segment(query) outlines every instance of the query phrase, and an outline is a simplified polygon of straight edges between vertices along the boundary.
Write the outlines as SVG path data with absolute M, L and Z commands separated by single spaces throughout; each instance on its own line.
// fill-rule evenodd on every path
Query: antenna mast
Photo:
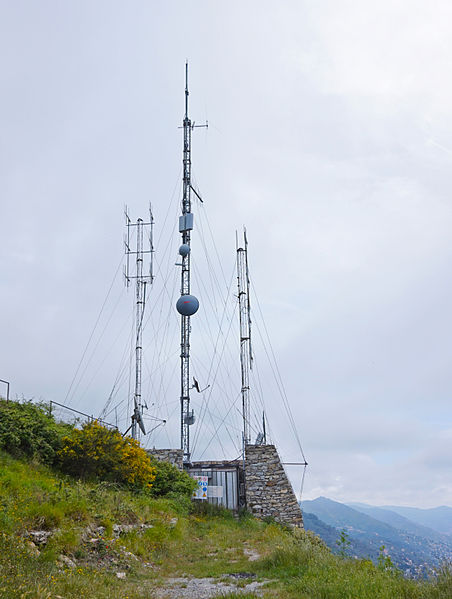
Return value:
M 249 291 L 250 287 L 248 261 L 248 245 L 246 233 L 246 229 L 244 227 L 243 235 L 244 247 L 239 247 L 238 236 L 236 241 L 237 249 L 237 269 L 238 291 L 240 335 L 241 384 L 243 428 L 243 439 L 244 449 L 250 442 L 250 392 L 249 375 L 253 360 L 251 340 L 250 296 Z
M 143 321 L 146 299 L 146 285 L 153 283 L 153 228 L 154 222 L 151 205 L 149 211 L 150 217 L 149 222 L 144 222 L 140 217 L 135 224 L 130 221 L 126 206 L 125 213 L 127 231 L 124 241 L 126 258 L 126 262 L 124 274 L 126 287 L 130 286 L 131 280 L 135 278 L 136 302 L 136 332 L 135 355 L 135 386 L 133 412 L 131 418 L 131 433 L 133 438 L 139 440 L 141 434 L 146 435 L 143 419 L 143 412 L 147 402 L 143 403 L 141 386 L 142 372 L 142 339 Z M 136 227 L 136 252 L 130 249 L 131 227 Z M 130 275 L 130 255 L 136 255 L 135 275 Z M 144 233 L 147 226 L 149 234 L 149 250 L 144 250 Z M 144 267 L 144 261 L 145 255 L 149 255 L 149 265 L 146 273 Z
M 188 61 L 185 66 L 185 113 L 183 121 L 183 185 L 182 214 L 179 218 L 179 231 L 182 236 L 182 244 L 178 250 L 181 257 L 181 296 L 177 302 L 176 307 L 181 317 L 181 394 L 180 398 L 181 408 L 181 446 L 184 463 L 190 462 L 190 435 L 189 428 L 194 422 L 194 413 L 190 408 L 190 316 L 194 315 L 198 309 L 199 303 L 196 297 L 190 295 L 190 251 L 191 231 L 193 227 L 193 214 L 191 210 L 191 190 L 199 199 L 199 194 L 194 190 L 191 184 L 191 136 L 192 130 L 195 126 L 190 119 L 188 113 L 188 100 L 189 96 L 188 83 Z M 207 124 L 196 126 L 207 127 Z

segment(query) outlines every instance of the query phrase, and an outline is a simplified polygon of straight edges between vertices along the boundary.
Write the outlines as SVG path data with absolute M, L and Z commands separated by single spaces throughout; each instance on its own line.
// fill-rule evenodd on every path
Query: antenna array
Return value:
M 141 386 L 142 370 L 142 338 L 143 322 L 146 300 L 146 286 L 153 283 L 153 255 L 154 251 L 153 242 L 153 230 L 154 220 L 150 204 L 149 209 L 149 222 L 144 222 L 140 217 L 134 224 L 129 217 L 127 207 L 125 207 L 126 231 L 124 241 L 126 260 L 124 271 L 124 278 L 127 288 L 135 279 L 136 305 L 135 376 L 135 386 L 133 402 L 133 412 L 131 418 L 131 434 L 134 439 L 140 439 L 140 430 L 143 435 L 147 435 L 143 420 L 144 406 L 147 410 L 146 402 L 143 402 Z M 136 250 L 131 249 L 132 228 L 135 228 L 136 238 Z M 135 256 L 135 274 L 131 275 L 131 256 Z M 144 240 L 145 232 L 147 232 L 149 249 L 144 249 Z M 146 269 L 144 263 L 146 258 Z

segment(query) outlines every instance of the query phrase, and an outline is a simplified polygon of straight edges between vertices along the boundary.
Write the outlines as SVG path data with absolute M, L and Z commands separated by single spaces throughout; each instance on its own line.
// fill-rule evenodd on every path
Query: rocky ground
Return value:
M 135 563 L 154 570 L 155 566 L 151 563 L 144 562 L 134 554 L 126 550 L 121 543 L 121 536 L 133 531 L 140 533 L 153 525 L 141 524 L 120 525 L 116 524 L 112 526 L 112 534 L 108 541 L 105 537 L 105 528 L 101 526 L 96 528 L 86 527 L 81 535 L 86 551 L 82 559 L 60 553 L 56 563 L 61 570 L 92 566 L 109 570 L 116 575 L 117 579 L 124 580 L 128 578 L 131 564 Z M 270 581 L 257 581 L 255 573 L 241 572 L 216 578 L 176 577 L 155 580 L 156 585 L 149 589 L 154 599 L 208 599 L 218 597 L 226 597 L 233 593 L 239 594 L 252 592 L 260 595 L 263 587 Z M 37 530 L 26 531 L 25 542 L 31 555 L 37 556 L 54 535 L 58 534 L 59 530 L 55 529 L 51 531 Z M 243 552 L 250 562 L 258 560 L 261 556 L 257 552 L 246 547 Z M 178 518 L 174 518 L 169 525 L 175 526 Z

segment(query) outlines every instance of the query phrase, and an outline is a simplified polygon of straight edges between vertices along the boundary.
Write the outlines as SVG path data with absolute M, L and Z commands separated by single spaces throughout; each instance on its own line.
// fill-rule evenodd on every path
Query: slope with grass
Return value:
M 319 538 L 301 531 L 292 532 L 270 522 L 260 522 L 246 514 L 239 518 L 226 511 L 213 510 L 207 505 L 192 504 L 186 497 L 154 498 L 143 492 L 128 490 L 112 482 L 80 482 L 33 461 L 21 460 L 2 452 L 0 458 L 0 598 L 5 599 L 73 599 L 77 598 L 114 599 L 159 599 L 165 597 L 200 597 L 201 579 L 211 578 L 211 588 L 230 589 L 229 597 L 288 599 L 341 599 L 392 599 L 399 596 L 408 599 L 444 599 L 452 597 L 452 572 L 444 570 L 434 582 L 418 582 L 405 579 L 383 561 L 378 568 L 368 561 L 345 559 L 332 555 Z M 250 582 L 261 583 L 255 591 L 239 594 Z
M 452 573 L 446 566 L 433 581 L 418 582 L 406 580 L 394 569 L 390 559 L 383 555 L 376 566 L 365 560 L 344 559 L 333 555 L 317 536 L 298 530 L 287 530 L 271 522 L 258 521 L 246 513 L 237 518 L 230 512 L 190 501 L 194 480 L 173 466 L 153 462 L 137 442 L 92 422 L 78 427 L 56 423 L 46 406 L 0 400 L 0 599 L 166 599 L 206 599 L 213 596 L 315 599 L 387 599 L 397 597 L 408 599 L 449 599 L 451 595 Z

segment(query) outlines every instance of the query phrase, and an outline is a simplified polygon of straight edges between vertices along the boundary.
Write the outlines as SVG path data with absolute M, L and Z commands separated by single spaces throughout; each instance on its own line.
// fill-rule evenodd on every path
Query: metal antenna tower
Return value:
M 246 233 L 246 229 L 244 227 L 243 236 L 243 247 L 239 247 L 238 236 L 236 237 L 237 253 L 237 269 L 238 291 L 240 334 L 241 385 L 243 428 L 243 441 L 244 447 L 250 443 L 250 393 L 249 374 L 252 367 L 253 360 L 251 340 L 250 294 L 250 286 L 248 262 L 248 245 Z
M 142 376 L 142 339 L 143 321 L 146 299 L 146 284 L 152 284 L 154 278 L 153 273 L 153 230 L 154 220 L 150 204 L 149 209 L 149 222 L 144 222 L 140 217 L 135 224 L 130 219 L 125 206 L 126 227 L 127 231 L 124 240 L 126 259 L 124 274 L 126 287 L 130 287 L 131 280 L 135 279 L 136 301 L 136 311 L 135 376 L 134 404 L 131 419 L 131 433 L 133 438 L 139 440 L 141 434 L 146 435 L 143 419 L 143 412 L 146 405 L 142 398 L 141 380 Z M 136 250 L 131 250 L 130 246 L 131 238 L 131 227 L 136 227 Z M 134 276 L 130 274 L 130 258 L 132 254 L 136 256 Z M 145 229 L 148 233 L 148 249 L 144 250 L 144 239 Z M 145 255 L 148 257 L 146 269 L 144 265 Z
M 196 313 L 199 303 L 196 297 L 190 295 L 190 251 L 191 231 L 193 227 L 193 214 L 191 210 L 191 190 L 200 199 L 199 195 L 191 185 L 191 134 L 195 125 L 190 119 L 188 113 L 188 100 L 189 96 L 188 83 L 188 62 L 185 66 L 185 113 L 183 121 L 183 183 L 182 214 L 179 218 L 179 231 L 182 236 L 182 244 L 178 250 L 181 257 L 181 296 L 175 306 L 181 316 L 181 394 L 180 398 L 181 408 L 181 448 L 183 452 L 183 459 L 185 463 L 190 462 L 190 435 L 189 428 L 194 422 L 194 413 L 190 408 L 190 316 Z M 196 127 L 207 127 L 207 123 L 203 125 L 196 125 Z

